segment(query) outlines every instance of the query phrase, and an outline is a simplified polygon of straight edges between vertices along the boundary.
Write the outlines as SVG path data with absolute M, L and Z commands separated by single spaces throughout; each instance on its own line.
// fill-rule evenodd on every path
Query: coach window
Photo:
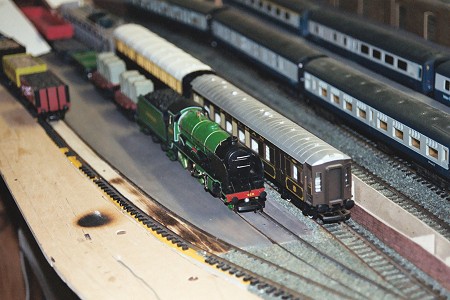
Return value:
M 353 110 L 353 106 L 351 102 L 347 101 L 345 101 L 345 107 L 348 111 L 352 111 Z
M 385 55 L 385 61 L 387 64 L 394 65 L 394 60 L 393 56 L 386 54 Z
M 280 10 L 277 6 L 275 13 L 276 11 L 276 15 L 279 16 L 280 14 Z
M 394 129 L 394 136 L 399 139 L 402 140 L 403 140 L 404 135 L 402 130 L 395 128 Z
M 343 37 L 343 43 L 346 48 L 347 45 L 347 37 Z
M 214 115 L 215 117 L 214 121 L 218 124 L 220 125 L 221 123 L 221 116 L 219 112 L 215 112 Z
M 316 192 L 321 192 L 322 190 L 322 176 L 321 172 L 316 172 L 314 184 L 315 188 L 315 192 L 318 193 Z
M 379 119 L 377 119 L 378 121 L 378 128 L 382 129 L 383 130 L 387 131 L 387 126 L 388 128 L 387 122 L 383 121 Z
M 336 43 L 337 39 L 337 33 L 335 32 L 333 32 L 333 39 Z
M 404 61 L 399 59 L 397 63 L 397 67 L 400 69 L 405 70 L 403 71 L 407 71 L 407 63 Z
M 373 49 L 372 52 L 372 56 L 376 59 L 381 59 L 381 52 L 379 50 Z
M 239 128 L 238 129 L 238 135 L 239 141 L 244 144 L 245 144 L 245 133 L 243 129 Z
M 204 109 L 208 114 L 211 119 L 210 109 L 208 105 L 204 105 Z
M 369 47 L 366 45 L 365 44 L 361 44 L 361 52 L 364 54 L 368 55 L 369 53 Z
M 252 136 L 251 141 L 251 148 L 254 152 L 259 154 L 259 144 Z
M 438 159 L 439 154 L 438 150 L 434 148 L 427 145 L 427 155 L 432 157 L 436 159 Z
M 295 181 L 299 182 L 299 171 L 297 166 L 296 165 L 292 165 L 292 177 Z
M 420 149 L 421 145 L 420 144 L 420 140 L 410 136 L 410 145 L 415 148 Z
M 366 119 L 366 111 L 360 108 L 358 108 L 358 116 L 363 119 Z
M 273 164 L 274 156 L 274 152 L 273 148 L 269 147 L 271 146 L 265 145 L 265 148 L 264 159 L 269 162 Z
M 232 122 L 231 120 L 227 118 L 226 121 L 225 126 L 225 130 L 229 133 L 231 134 L 232 132 Z
M 267 4 L 267 9 L 270 13 L 272 9 L 271 4 Z
M 340 99 L 339 95 L 338 95 L 334 93 L 332 93 L 332 99 L 334 103 L 339 104 L 340 104 Z M 324 95 L 325 97 L 327 96 L 325 95 Z
M 285 19 L 288 20 L 290 19 L 290 15 L 289 12 L 285 12 Z M 315 32 L 318 32 L 318 28 L 317 31 Z
M 450 81 L 449 80 L 445 80 L 444 87 L 445 90 L 450 91 Z
M 327 89 L 323 87 L 320 88 L 321 94 L 321 96 L 325 98 L 327 98 L 328 94 Z

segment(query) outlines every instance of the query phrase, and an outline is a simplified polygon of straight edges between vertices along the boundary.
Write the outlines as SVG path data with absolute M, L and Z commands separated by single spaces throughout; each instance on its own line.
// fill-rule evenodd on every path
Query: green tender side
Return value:
M 142 96 L 139 96 L 136 113 L 136 120 L 139 125 L 145 130 L 149 131 L 157 135 L 162 141 L 167 142 L 167 129 L 165 124 L 164 119 L 163 113 L 159 110 Z
M 97 59 L 97 53 L 94 51 L 89 50 L 89 51 L 76 52 L 71 54 L 71 55 L 73 59 L 81 68 L 85 70 L 85 74 L 91 72 L 96 69 L 97 65 L 96 61 Z
M 225 140 L 231 136 L 227 132 L 222 130 L 218 124 L 210 120 L 203 114 L 196 111 L 189 111 L 184 114 L 179 123 L 179 127 L 181 131 L 180 134 L 184 136 L 196 146 L 200 150 L 205 153 L 215 153 L 217 147 Z

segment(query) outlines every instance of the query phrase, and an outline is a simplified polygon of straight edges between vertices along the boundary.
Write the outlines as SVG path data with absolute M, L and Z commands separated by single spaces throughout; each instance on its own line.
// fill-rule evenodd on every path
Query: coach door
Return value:
M 330 200 L 330 205 L 341 202 L 343 198 L 343 182 L 342 165 L 331 165 L 326 168 L 326 175 L 323 183 L 325 187 L 326 198 Z

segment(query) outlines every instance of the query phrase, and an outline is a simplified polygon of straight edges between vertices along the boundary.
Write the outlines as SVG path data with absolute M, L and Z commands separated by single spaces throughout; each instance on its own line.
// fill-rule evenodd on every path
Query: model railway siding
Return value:
M 410 275 L 411 271 L 400 266 L 392 261 L 385 253 L 378 249 L 375 249 L 371 241 L 370 243 L 359 234 L 351 229 L 347 224 L 341 223 L 343 224 L 325 224 L 324 228 L 329 231 L 331 235 L 335 237 L 345 245 L 348 249 L 354 253 L 372 269 L 376 272 L 397 290 L 407 299 L 435 299 L 436 295 L 428 290 L 428 288 L 423 288 L 423 284 L 418 280 Z
M 354 233 L 350 242 L 348 242 L 344 239 L 349 236 L 341 235 L 337 232 L 332 232 L 329 228 L 348 228 L 345 223 L 337 223 L 334 225 L 329 223 L 323 226 L 331 233 L 333 237 L 342 244 L 347 251 L 342 251 L 342 253 L 350 253 L 362 261 L 350 263 L 350 259 L 344 263 L 352 266 L 352 272 L 361 272 L 358 274 L 353 274 L 354 279 L 353 284 L 360 280 L 370 282 L 377 287 L 372 290 L 380 289 L 382 290 L 386 288 L 402 297 L 410 299 L 413 294 L 418 300 L 425 296 L 432 298 L 436 296 L 436 291 L 431 291 L 427 285 L 421 283 L 413 277 L 408 269 L 400 268 L 380 250 L 369 246 L 370 242 L 361 235 Z M 292 255 L 304 255 L 305 247 L 301 247 L 302 251 L 295 251 L 296 247 L 290 247 L 290 249 L 284 245 L 279 245 Z M 285 227 L 280 223 L 268 215 L 263 213 L 268 220 L 276 223 L 287 231 L 291 231 L 291 229 Z M 302 238 L 298 240 L 303 240 L 302 243 L 307 243 L 312 251 L 318 253 L 316 246 Z M 377 274 L 374 276 L 369 276 L 370 272 L 364 270 L 366 266 L 371 272 Z M 369 261 L 368 256 L 375 257 L 374 261 Z M 339 276 L 339 280 L 344 280 L 343 276 Z M 380 264 L 380 259 L 384 259 L 383 264 Z M 359 282 L 356 286 L 363 287 Z M 324 249 L 328 249 L 328 247 L 320 247 Z M 402 279 L 401 285 L 398 279 Z M 329 264 L 331 266 L 337 262 Z M 305 255 L 307 257 L 313 255 Z M 359 268 L 353 266 L 360 266 Z
M 273 241 L 274 245 L 267 249 L 250 249 L 249 251 L 262 258 L 283 257 L 283 266 L 295 273 L 298 273 L 316 282 L 320 283 L 327 282 L 327 287 L 336 291 L 347 297 L 359 299 L 365 299 L 374 295 L 378 295 L 375 297 L 401 297 L 401 293 L 393 289 L 389 282 L 385 281 L 368 266 L 360 262 L 356 255 L 348 251 L 335 240 L 321 242 L 319 247 L 315 246 L 316 240 L 312 242 L 306 237 L 297 235 L 290 229 L 280 223 L 266 213 L 259 213 L 259 217 L 264 219 L 268 223 L 279 227 L 294 237 L 294 241 L 286 243 L 278 243 L 272 234 L 259 224 L 253 220 L 255 218 L 244 215 L 240 216 L 247 221 L 249 225 L 260 231 Z M 265 254 L 266 252 L 277 253 L 269 257 Z

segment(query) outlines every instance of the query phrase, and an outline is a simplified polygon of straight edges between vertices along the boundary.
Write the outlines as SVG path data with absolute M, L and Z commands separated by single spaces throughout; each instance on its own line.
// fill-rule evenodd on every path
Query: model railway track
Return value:
M 366 275 L 362 269 L 355 270 L 340 262 L 336 259 L 306 240 L 302 238 L 292 231 L 267 214 L 263 212 L 260 215 L 268 221 L 281 228 L 292 236 L 296 244 L 293 247 L 277 242 L 271 237 L 266 234 L 260 229 L 246 220 L 250 225 L 270 239 L 275 248 L 270 251 L 278 251 L 289 263 L 290 268 L 295 268 L 300 274 L 309 274 L 308 277 L 313 278 L 318 282 L 323 282 L 322 277 L 327 278 L 327 286 L 332 287 L 344 288 L 344 290 L 337 290 L 343 293 L 349 293 L 345 296 L 354 299 L 366 299 L 378 295 L 375 297 L 384 297 L 403 298 L 404 296 L 400 291 L 394 290 L 390 283 L 379 280 L 378 275 L 372 276 Z
M 356 255 L 360 260 L 375 272 L 391 287 L 390 290 L 396 292 L 401 297 L 407 299 L 435 299 L 439 292 L 433 291 L 427 286 L 419 280 L 411 275 L 412 271 L 407 267 L 400 266 L 397 262 L 390 258 L 388 254 L 383 249 L 375 247 L 371 242 L 367 240 L 359 230 L 360 226 L 351 220 L 347 223 L 340 223 L 324 224 L 322 227 L 326 229 L 330 234 L 350 251 Z M 289 231 L 291 231 L 268 215 L 263 213 L 266 218 Z
M 449 241 L 450 239 L 450 224 L 447 222 L 441 219 L 421 205 L 415 202 L 408 197 L 393 188 L 386 182 L 379 177 L 359 166 L 353 165 L 353 174 L 375 189 L 386 197 L 391 201 L 397 204 L 440 234 Z
M 336 223 L 334 224 L 324 224 L 323 227 L 332 235 L 336 238 L 351 251 L 359 256 L 358 257 L 379 274 L 407 299 L 435 299 L 436 296 L 431 293 L 426 289 L 424 289 L 421 283 L 415 278 L 408 274 L 406 270 L 395 263 L 394 261 L 370 244 L 357 233 L 352 227 L 345 223 Z

